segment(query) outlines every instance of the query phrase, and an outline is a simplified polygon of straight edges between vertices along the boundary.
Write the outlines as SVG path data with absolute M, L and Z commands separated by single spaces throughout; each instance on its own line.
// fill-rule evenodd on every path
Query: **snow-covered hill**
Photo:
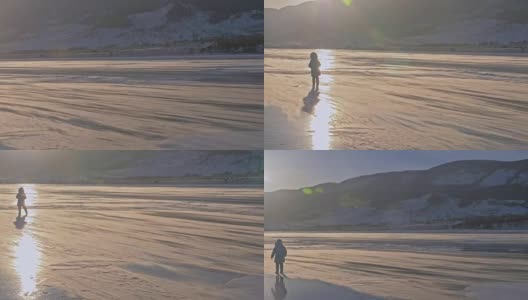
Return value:
M 79 183 L 102 180 L 108 181 L 115 180 L 127 180 L 132 179 L 200 177 L 214 176 L 218 175 L 234 177 L 256 175 L 261 175 L 263 168 L 263 153 L 259 151 L 130 151 L 126 152 L 114 151 L 73 151 L 54 151 L 46 153 L 40 153 L 36 151 L 4 151 L 0 156 L 0 183 Z
M 99 49 L 107 47 L 116 47 L 173 46 L 183 42 L 209 42 L 218 38 L 263 35 L 263 2 L 252 0 L 243 2 L 234 0 L 221 1 L 203 0 L 111 0 L 107 1 L 97 0 L 88 1 L 78 0 L 67 1 L 63 0 L 6 0 L 0 11 L 0 52 L 27 51 L 40 51 L 62 49 Z
M 338 227 L 342 226 L 363 227 L 405 228 L 419 226 L 472 227 L 486 228 L 523 226 L 528 227 L 528 160 L 513 162 L 483 161 L 462 161 L 445 164 L 428 170 L 399 172 L 379 174 L 351 179 L 340 183 L 329 183 L 298 190 L 284 190 L 265 194 L 266 225 L 267 229 L 280 229 L 296 227 Z
M 424 45 L 470 44 L 508 44 L 528 41 L 528 2 L 519 0 L 466 0 L 462 1 L 452 0 L 352 0 L 348 6 L 341 0 L 316 0 L 296 6 L 279 9 L 265 9 L 266 47 L 344 48 L 397 47 Z
M 147 156 L 143 158 L 135 159 L 123 167 L 110 171 L 107 176 L 128 177 L 171 177 L 194 176 L 210 176 L 228 173 L 235 175 L 244 175 L 260 173 L 263 169 L 263 157 L 262 152 L 256 151 L 253 152 L 249 151 L 196 151 L 174 152 L 161 152 L 153 156 Z

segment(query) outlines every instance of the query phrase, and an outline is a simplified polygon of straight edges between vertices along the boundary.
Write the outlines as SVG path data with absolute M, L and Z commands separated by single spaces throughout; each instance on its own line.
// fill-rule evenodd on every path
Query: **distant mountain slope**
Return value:
M 136 178 L 179 178 L 187 176 L 202 177 L 230 174 L 229 176 L 238 176 L 261 175 L 263 171 L 263 153 L 259 151 L 127 151 L 123 152 L 107 151 L 60 151 L 52 153 L 40 153 L 21 151 L 5 152 L 0 154 L 0 183 L 74 183 L 89 182 L 95 180 L 122 180 Z
M 395 228 L 417 225 L 449 224 L 451 226 L 493 226 L 489 223 L 522 223 L 528 226 L 528 160 L 513 162 L 485 161 L 462 161 L 445 164 L 425 171 L 410 171 L 379 174 L 355 178 L 339 183 L 329 183 L 300 190 L 282 190 L 265 194 L 266 229 L 298 228 L 330 226 L 382 227 Z
M 393 0 L 358 0 L 350 1 L 350 6 L 346 6 L 342 0 L 318 0 L 291 7 L 281 9 L 265 9 L 265 17 L 266 47 L 346 48 L 365 47 L 384 47 L 402 45 L 439 44 L 507 43 L 528 40 L 528 2 L 520 0 Z
M 1 51 L 65 49 L 74 48 L 86 48 L 95 49 L 112 46 L 127 47 L 143 45 L 164 45 L 184 41 L 208 40 L 220 37 L 263 34 L 263 1 L 249 0 L 245 1 L 235 0 L 216 1 L 212 0 L 45 0 L 3 0 L 0 11 L 0 35 Z

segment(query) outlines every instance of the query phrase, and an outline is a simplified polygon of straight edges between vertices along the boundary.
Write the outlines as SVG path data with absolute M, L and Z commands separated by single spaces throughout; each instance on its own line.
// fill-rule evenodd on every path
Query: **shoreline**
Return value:
M 317 48 L 295 47 L 265 47 L 265 50 L 300 50 L 313 51 L 313 49 L 342 51 L 363 52 L 390 53 L 395 53 L 402 54 L 406 53 L 411 54 L 429 54 L 450 55 L 448 54 L 457 55 L 477 55 L 500 56 L 505 56 L 528 57 L 528 51 L 523 53 L 518 51 L 516 52 L 509 48 L 512 51 L 504 51 L 504 49 L 499 48 L 495 51 L 491 50 L 474 49 L 469 51 L 463 51 L 459 50 L 455 51 L 450 51 L 447 49 L 407 49 L 391 48 L 383 49 L 371 48 L 373 49 L 365 48 L 358 48 L 354 49 L 350 48 Z
M 242 59 L 254 59 L 261 58 L 265 53 L 222 53 L 201 54 L 149 54 L 127 55 L 112 55 L 108 53 L 104 53 L 99 55 L 71 55 L 41 56 L 29 55 L 25 56 L 21 55 L 17 55 L 13 56 L 0 53 L 0 61 L 41 61 L 45 60 L 60 61 L 65 61 L 74 59 L 76 60 L 93 61 L 109 59 L 116 60 L 129 60 L 133 59 L 154 60 L 165 60 L 169 59 L 174 60 L 190 60 L 197 59 L 195 60 L 206 59 L 220 59 L 224 60 L 235 59 L 239 60 Z
M 260 188 L 264 185 L 260 184 L 228 184 L 216 183 L 178 184 L 164 184 L 156 183 L 158 184 L 142 183 L 133 183 L 129 184 L 111 183 L 106 184 L 102 183 L 29 183 L 0 183 L 0 187 L 10 185 L 35 185 L 58 186 L 64 186 L 73 187 L 77 186 L 81 187 L 88 186 L 98 186 L 105 187 L 120 186 L 124 186 L 151 187 L 175 187 L 190 188 L 194 187 L 229 188 Z
M 346 231 L 328 230 L 270 230 L 264 229 L 264 234 L 295 233 L 311 233 L 316 234 L 321 233 L 330 233 L 355 234 L 360 233 L 381 234 L 385 234 L 392 233 L 396 234 L 429 233 L 449 233 L 460 234 L 467 233 L 492 234 L 500 233 L 503 234 L 519 234 L 528 233 L 528 229 L 497 229 L 493 230 L 489 229 L 480 229 L 476 228 L 474 229 L 470 229 L 434 230 L 390 230 L 386 231 L 374 230 L 348 230 Z

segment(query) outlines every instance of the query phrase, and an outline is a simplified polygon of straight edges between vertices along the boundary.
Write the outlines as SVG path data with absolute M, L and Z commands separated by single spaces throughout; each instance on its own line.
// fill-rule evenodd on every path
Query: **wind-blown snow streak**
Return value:
M 526 128 L 527 99 L 528 65 L 525 56 L 397 53 L 335 50 L 318 50 L 322 66 L 321 87 L 319 96 L 310 94 L 311 80 L 308 65 L 310 50 L 267 49 L 265 56 L 265 149 L 480 149 L 522 149 L 528 147 L 528 134 Z
M 262 266 L 263 204 L 261 188 L 231 187 L 204 187 L 186 188 L 143 186 L 27 186 L 30 214 L 23 229 L 16 229 L 12 223 L 16 215 L 13 194 L 18 186 L 0 185 L 0 225 L 1 231 L 0 289 L 3 300 L 19 300 L 20 282 L 30 269 L 36 278 L 28 279 L 35 284 L 34 299 L 258 299 L 262 294 Z M 32 264 L 19 269 L 13 263 L 21 254 L 27 263 L 36 257 L 17 247 L 20 237 L 30 237 L 40 258 Z
M 262 75 L 262 59 L 258 56 L 185 57 L 104 59 L 0 61 L 0 148 L 17 149 L 239 149 L 262 149 L 263 108 L 262 103 L 263 80 Z

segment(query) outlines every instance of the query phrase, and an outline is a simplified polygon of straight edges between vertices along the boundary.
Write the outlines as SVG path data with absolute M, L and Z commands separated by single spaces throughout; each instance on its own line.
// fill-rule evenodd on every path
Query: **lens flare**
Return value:
M 310 188 L 304 188 L 303 191 L 304 194 L 307 195 L 311 195 L 313 194 L 313 190 Z
M 352 2 L 352 0 L 342 0 L 344 4 L 344 5 L 349 6 L 351 6 Z
M 312 188 L 306 187 L 308 188 L 303 188 L 303 190 L 302 190 L 305 195 L 310 195 L 324 193 L 324 189 L 322 187 Z

